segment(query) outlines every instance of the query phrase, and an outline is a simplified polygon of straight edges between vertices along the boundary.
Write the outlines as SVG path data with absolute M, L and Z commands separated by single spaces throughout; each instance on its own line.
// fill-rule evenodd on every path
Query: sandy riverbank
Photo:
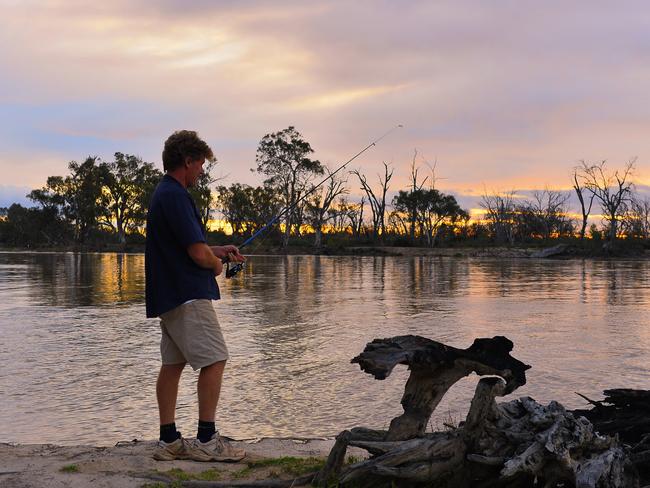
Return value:
M 10 488 L 82 488 L 90 486 L 94 488 L 137 488 L 145 486 L 156 486 L 156 477 L 165 476 L 177 477 L 186 475 L 208 477 L 222 482 L 276 478 L 289 479 L 296 477 L 292 470 L 297 467 L 309 470 L 309 463 L 317 465 L 318 461 L 309 458 L 325 459 L 334 443 L 331 439 L 265 439 L 250 441 L 234 441 L 235 446 L 246 448 L 247 456 L 241 463 L 202 463 L 190 461 L 172 461 L 162 462 L 153 460 L 151 456 L 155 441 L 140 441 L 122 442 L 113 447 L 71 446 L 58 446 L 49 444 L 23 445 L 0 443 L 0 486 Z M 307 459 L 307 467 L 293 459 L 288 463 L 281 463 L 276 459 L 287 456 Z M 350 449 L 349 455 L 365 458 L 365 450 Z

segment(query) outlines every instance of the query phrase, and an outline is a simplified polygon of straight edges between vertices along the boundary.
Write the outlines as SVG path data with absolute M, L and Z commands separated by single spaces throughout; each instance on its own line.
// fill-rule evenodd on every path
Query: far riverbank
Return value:
M 529 258 L 582 259 L 586 258 L 605 259 L 650 259 L 650 249 L 643 246 L 624 244 L 614 250 L 608 250 L 598 246 L 589 245 L 584 247 L 572 244 L 559 244 L 551 246 L 473 246 L 427 247 L 385 246 L 376 245 L 356 246 L 325 246 L 318 248 L 312 246 L 296 245 L 285 248 L 274 246 L 252 246 L 243 250 L 244 255 L 258 256 L 265 255 L 314 255 L 337 256 L 419 256 L 469 258 Z M 140 254 L 145 252 L 144 245 L 116 245 L 107 244 L 99 246 L 70 246 L 39 248 L 14 248 L 0 247 L 0 252 L 38 252 L 121 253 Z

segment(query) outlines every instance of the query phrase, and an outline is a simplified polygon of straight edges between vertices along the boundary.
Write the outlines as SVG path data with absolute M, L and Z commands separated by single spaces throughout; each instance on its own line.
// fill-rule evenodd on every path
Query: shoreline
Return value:
M 179 479 L 203 479 L 207 477 L 219 482 L 271 479 L 294 479 L 298 469 L 311 471 L 313 466 L 319 466 L 326 458 L 334 444 L 334 439 L 262 438 L 250 440 L 232 441 L 233 445 L 246 449 L 247 457 L 239 463 L 196 462 L 190 460 L 156 461 L 151 457 L 156 441 L 132 441 L 118 442 L 114 447 L 98 447 L 85 445 L 69 446 L 60 446 L 52 444 L 26 444 L 0 443 L 0 486 L 7 486 L 24 488 L 59 487 L 82 488 L 91 485 L 96 488 L 139 488 L 145 486 L 155 487 L 157 482 Z M 366 451 L 352 448 L 350 454 L 360 459 L 367 457 Z
M 517 258 L 521 259 L 580 260 L 645 260 L 650 259 L 650 249 L 623 249 L 617 253 L 609 254 L 589 248 L 579 248 L 573 245 L 567 245 L 566 249 L 556 252 L 552 252 L 555 247 L 509 247 L 505 246 L 447 247 L 433 247 L 363 246 L 337 247 L 316 249 L 307 247 L 296 246 L 287 249 L 275 248 L 259 248 L 249 254 L 243 253 L 248 256 L 324 256 L 339 257 L 347 256 L 356 257 L 360 256 L 411 257 L 483 258 L 510 259 Z M 63 253 L 86 254 L 143 254 L 145 249 L 134 246 L 133 248 L 119 249 L 82 249 L 73 247 L 28 249 L 16 248 L 0 248 L 0 253 L 13 254 L 56 254 Z M 551 251 L 550 255 L 544 256 L 538 254 Z

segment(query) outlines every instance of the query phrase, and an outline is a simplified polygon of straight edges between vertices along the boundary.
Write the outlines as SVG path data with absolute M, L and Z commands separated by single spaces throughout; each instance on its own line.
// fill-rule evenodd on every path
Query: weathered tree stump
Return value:
M 639 472 L 642 485 L 650 485 L 650 391 L 646 390 L 624 389 L 609 389 L 604 391 L 605 399 L 601 401 L 595 401 L 580 395 L 595 407 L 590 410 L 578 409 L 573 411 L 573 415 L 581 415 L 587 418 L 599 433 L 618 437 L 620 441 L 626 444 L 629 457 Z
M 397 364 L 407 364 L 411 371 L 402 401 L 405 413 L 392 420 L 388 431 L 354 428 L 339 435 L 325 467 L 314 481 L 321 487 L 338 480 L 342 487 L 352 482 L 357 486 L 416 486 L 421 483 L 441 487 L 555 487 L 632 488 L 638 486 L 638 480 L 626 453 L 616 439 L 598 435 L 588 420 L 568 412 L 557 401 L 544 406 L 527 397 L 501 404 L 496 403 L 495 398 L 510 393 L 526 382 L 525 373 L 529 366 L 510 356 L 513 345 L 507 338 L 478 339 L 467 349 L 457 349 L 416 335 L 371 341 L 360 355 L 352 360 L 378 379 L 385 379 Z M 448 389 L 457 381 L 472 372 L 493 376 L 479 380 L 466 420 L 458 428 L 445 432 L 424 432 L 430 416 Z M 370 459 L 348 466 L 342 466 L 347 445 L 363 448 L 371 454 Z
M 473 372 L 479 375 L 496 375 L 502 377 L 506 382 L 505 394 L 509 393 L 526 382 L 525 373 L 529 366 L 511 357 L 509 353 L 513 347 L 513 343 L 505 337 L 498 336 L 491 339 L 476 339 L 468 349 L 457 349 L 432 340 L 417 336 L 400 336 L 389 339 L 377 339 L 367 345 L 364 351 L 358 356 L 352 359 L 352 363 L 359 363 L 362 370 L 382 380 L 389 376 L 394 367 L 398 364 L 408 365 L 411 371 L 401 403 L 404 409 L 404 414 L 392 420 L 386 440 L 403 440 L 423 435 L 431 415 L 449 388 L 459 380 Z

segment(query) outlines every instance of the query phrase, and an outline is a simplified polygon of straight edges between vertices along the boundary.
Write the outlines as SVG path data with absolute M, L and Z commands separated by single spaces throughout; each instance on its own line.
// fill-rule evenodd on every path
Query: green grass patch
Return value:
M 69 464 L 71 465 L 66 465 L 60 468 L 59 472 L 70 473 L 75 473 L 79 472 L 79 467 L 75 464 Z
M 173 468 L 169 470 L 160 473 L 167 476 L 172 479 L 180 481 L 186 481 L 194 479 L 194 474 L 188 473 L 183 470 L 179 468 Z
M 363 461 L 363 458 L 359 457 L 360 456 L 349 455 L 348 456 L 345 463 L 348 464 L 354 464 Z
M 264 468 L 273 468 L 269 473 L 269 477 L 279 477 L 284 474 L 295 476 L 299 476 L 320 470 L 325 465 L 325 459 L 312 457 L 306 458 L 293 457 L 287 456 L 288 457 L 271 458 L 252 461 L 247 462 L 247 467 L 233 473 L 233 477 L 238 478 L 244 478 L 250 476 L 256 470 Z

